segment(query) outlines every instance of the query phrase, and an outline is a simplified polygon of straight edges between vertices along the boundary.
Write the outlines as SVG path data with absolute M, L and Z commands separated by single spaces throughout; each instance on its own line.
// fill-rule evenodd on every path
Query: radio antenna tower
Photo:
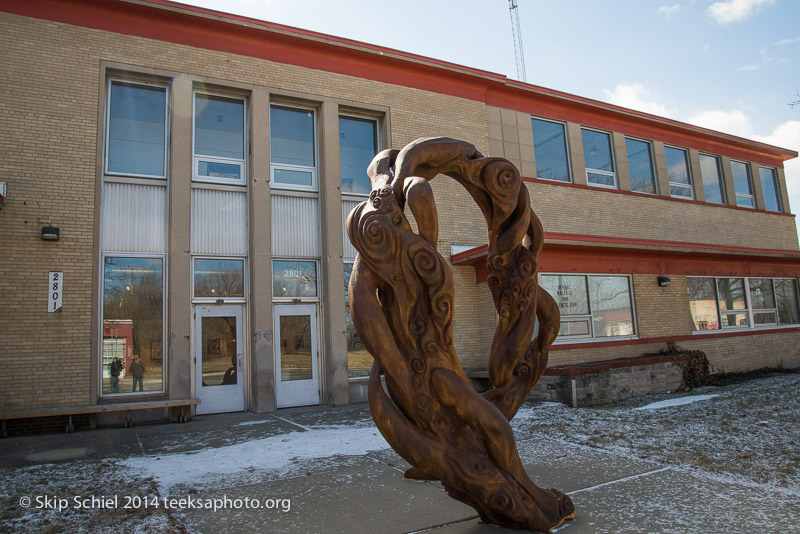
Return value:
M 526 76 L 525 63 L 518 12 L 518 7 L 517 0 L 508 0 L 512 29 L 516 61 L 517 77 L 519 81 L 527 82 Z

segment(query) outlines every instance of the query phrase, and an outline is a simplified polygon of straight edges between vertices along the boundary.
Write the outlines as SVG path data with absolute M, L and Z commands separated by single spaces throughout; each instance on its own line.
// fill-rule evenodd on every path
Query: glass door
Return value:
M 277 404 L 279 408 L 292 406 L 315 405 L 320 403 L 317 344 L 316 304 L 286 304 L 274 306 L 274 326 L 276 365 L 276 382 Z
M 197 408 L 197 414 L 243 411 L 244 407 L 242 332 L 242 305 L 209 305 L 196 307 L 196 342 L 195 346 L 196 366 L 196 391 L 201 403 Z

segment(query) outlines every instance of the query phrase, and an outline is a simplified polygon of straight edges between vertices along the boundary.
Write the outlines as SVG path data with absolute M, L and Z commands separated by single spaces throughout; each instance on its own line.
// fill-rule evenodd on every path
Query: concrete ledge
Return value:
M 681 363 L 691 358 L 689 354 L 656 354 L 548 368 L 540 380 L 532 389 L 528 398 L 534 400 L 561 402 L 575 407 L 607 404 L 638 396 L 677 390 L 683 385 L 684 379 Z M 489 389 L 488 370 L 474 370 L 467 373 L 476 390 L 483 391 Z

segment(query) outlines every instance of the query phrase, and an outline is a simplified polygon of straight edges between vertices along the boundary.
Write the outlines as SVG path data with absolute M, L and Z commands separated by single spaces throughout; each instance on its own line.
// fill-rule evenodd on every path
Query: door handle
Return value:
M 242 354 L 238 354 L 237 357 L 237 371 L 241 370 L 242 366 Z

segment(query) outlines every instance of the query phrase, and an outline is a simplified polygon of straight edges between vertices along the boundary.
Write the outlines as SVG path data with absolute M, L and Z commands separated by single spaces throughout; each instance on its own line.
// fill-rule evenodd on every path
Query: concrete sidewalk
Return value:
M 24 437 L 0 439 L 0 467 L 6 481 L 5 506 L 12 506 L 23 497 L 18 491 L 39 491 L 14 487 L 14 473 L 33 473 L 41 464 L 56 463 L 47 473 L 56 473 L 96 464 L 97 491 L 101 492 L 108 465 L 127 465 L 126 476 L 154 477 L 153 492 L 175 500 L 161 531 L 217 534 L 222 531 L 248 533 L 275 532 L 496 533 L 505 531 L 479 522 L 473 509 L 446 496 L 440 484 L 403 481 L 402 474 L 408 465 L 384 444 L 358 454 L 336 455 L 341 448 L 340 440 L 353 438 L 349 451 L 358 450 L 358 440 L 368 440 L 368 446 L 382 441 L 371 421 L 366 404 L 334 408 L 322 407 L 282 410 L 274 414 L 232 414 L 200 416 L 185 424 L 162 424 Z M 703 533 L 800 532 L 800 499 L 790 491 L 764 487 L 749 480 L 716 475 L 707 469 L 668 465 L 596 448 L 545 441 L 517 432 L 518 448 L 534 483 L 544 487 L 556 487 L 572 495 L 578 517 L 557 530 L 563 533 Z M 192 508 L 186 503 L 228 498 L 228 504 L 215 510 Z M 275 451 L 285 446 L 279 469 L 269 469 Z M 232 505 L 245 499 L 259 500 L 260 509 Z M 320 447 L 320 442 L 334 455 L 307 452 L 310 446 Z M 20 511 L 3 511 L 5 518 Z M 43 480 L 42 494 L 49 490 Z

